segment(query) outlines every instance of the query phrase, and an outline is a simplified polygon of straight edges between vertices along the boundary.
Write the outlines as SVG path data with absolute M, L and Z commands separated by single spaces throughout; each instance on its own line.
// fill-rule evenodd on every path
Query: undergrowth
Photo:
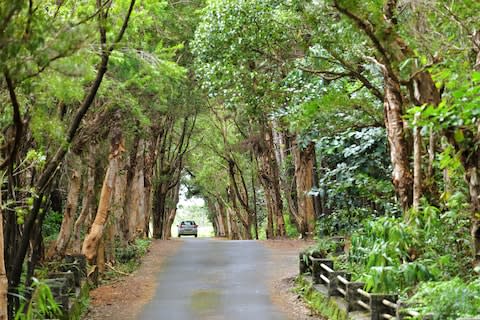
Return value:
M 440 207 L 432 206 L 424 202 L 418 211 L 411 210 L 406 217 L 384 216 L 373 219 L 369 218 L 362 222 L 361 226 L 347 237 L 348 249 L 346 254 L 338 256 L 332 253 L 336 250 L 331 240 L 321 239 L 311 252 L 315 251 L 326 257 L 334 259 L 336 270 L 345 270 L 352 273 L 352 280 L 364 282 L 366 291 L 399 294 L 400 298 L 408 301 L 415 305 L 417 310 L 423 313 L 433 313 L 435 319 L 454 319 L 459 316 L 480 315 L 480 281 L 474 277 L 469 230 L 470 221 L 466 198 L 461 192 L 445 196 L 445 204 Z
M 131 273 L 137 269 L 140 265 L 142 257 L 147 253 L 149 248 L 152 241 L 151 239 L 136 239 L 135 242 L 124 247 L 117 245 L 115 249 L 115 269 L 107 269 L 105 275 L 105 279 L 109 279 L 118 277 L 118 275 L 127 274 Z
M 347 320 L 348 317 L 345 311 L 341 310 L 335 302 L 314 289 L 311 283 L 305 279 L 301 274 L 295 279 L 295 286 L 294 291 L 302 297 L 309 307 L 315 314 L 322 316 L 330 320 Z

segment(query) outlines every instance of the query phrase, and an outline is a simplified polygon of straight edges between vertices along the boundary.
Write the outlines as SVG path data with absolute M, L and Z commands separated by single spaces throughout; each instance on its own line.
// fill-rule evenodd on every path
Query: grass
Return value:
M 323 317 L 330 320 L 347 320 L 348 316 L 345 311 L 340 309 L 335 301 L 330 299 L 319 292 L 313 288 L 312 284 L 308 281 L 300 274 L 295 281 L 295 292 L 300 295 L 314 313 Z

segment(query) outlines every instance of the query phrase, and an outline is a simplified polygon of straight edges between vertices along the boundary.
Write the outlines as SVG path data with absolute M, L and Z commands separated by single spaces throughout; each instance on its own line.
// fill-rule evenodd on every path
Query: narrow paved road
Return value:
M 270 253 L 259 243 L 254 241 L 230 241 L 222 240 L 185 238 L 185 243 L 174 256 L 167 260 L 162 272 L 158 276 L 158 287 L 154 298 L 144 309 L 140 318 L 144 320 L 189 320 L 193 319 L 206 320 L 246 320 L 286 320 L 285 316 L 272 304 L 266 282 L 268 261 L 265 257 Z

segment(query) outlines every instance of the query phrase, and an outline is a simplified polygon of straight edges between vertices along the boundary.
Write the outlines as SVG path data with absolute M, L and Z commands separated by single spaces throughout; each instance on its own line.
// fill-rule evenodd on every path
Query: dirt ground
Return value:
M 125 320 L 137 319 L 144 306 L 153 296 L 155 292 L 156 276 L 161 269 L 163 263 L 166 258 L 173 255 L 182 244 L 182 240 L 170 240 L 166 241 L 154 240 L 139 269 L 131 275 L 123 277 L 113 283 L 96 288 L 90 292 L 90 306 L 83 319 L 94 320 L 106 319 Z M 268 280 L 273 302 L 293 320 L 307 320 L 316 319 L 301 300 L 298 295 L 292 292 L 293 279 L 298 272 L 298 252 L 313 243 L 300 240 L 273 240 L 260 242 L 270 251 L 271 276 Z
M 88 320 L 102 320 L 106 319 L 125 320 L 132 320 L 137 318 L 141 311 L 143 306 L 152 298 L 155 292 L 156 278 L 156 274 L 161 270 L 164 260 L 175 253 L 178 248 L 182 245 L 182 241 L 176 240 L 154 240 L 151 245 L 149 251 L 143 259 L 140 268 L 130 275 L 121 278 L 116 282 L 96 288 L 90 292 L 90 305 L 88 310 L 83 319 Z

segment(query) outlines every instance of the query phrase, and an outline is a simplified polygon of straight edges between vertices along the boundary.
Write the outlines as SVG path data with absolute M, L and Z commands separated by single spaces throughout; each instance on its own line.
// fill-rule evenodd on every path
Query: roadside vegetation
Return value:
M 128 273 L 148 245 L 147 237 L 169 239 L 175 222 L 181 184 L 188 189 L 187 196 L 204 198 L 207 215 L 216 236 L 238 239 L 317 238 L 318 248 L 328 254 L 336 250 L 329 238 L 345 237 L 345 253 L 334 258 L 372 291 L 393 292 L 444 319 L 480 314 L 478 274 L 480 270 L 480 25 L 478 1 L 411 0 L 318 0 L 224 0 L 162 1 L 144 0 L 34 1 L 19 0 L 0 3 L 0 212 L 0 318 L 14 319 L 28 312 L 20 306 L 34 298 L 34 280 L 49 263 L 61 263 L 65 255 L 82 253 L 103 278 L 115 270 Z

